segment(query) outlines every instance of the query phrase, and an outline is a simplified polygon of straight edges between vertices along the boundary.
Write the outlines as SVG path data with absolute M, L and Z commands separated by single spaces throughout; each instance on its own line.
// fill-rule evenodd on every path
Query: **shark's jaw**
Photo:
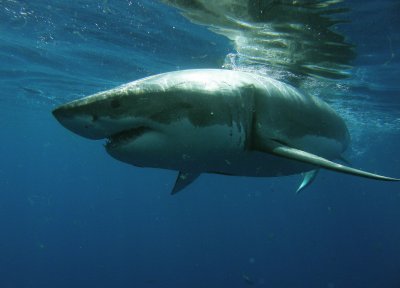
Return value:
M 128 150 L 132 150 L 139 140 L 146 141 L 146 136 L 157 133 L 159 137 L 163 132 L 159 124 L 143 117 L 136 117 L 123 112 L 121 115 L 107 114 L 102 107 L 101 101 L 88 104 L 78 100 L 57 108 L 52 112 L 56 119 L 67 129 L 81 136 L 89 139 L 100 140 L 105 139 L 104 147 L 111 156 L 118 155 L 122 152 L 126 154 Z M 115 157 L 120 160 L 121 157 Z
M 106 142 L 105 147 L 107 151 L 111 151 L 117 149 L 122 146 L 130 144 L 140 137 L 144 136 L 144 135 L 153 130 L 149 127 L 143 126 L 138 126 L 130 129 L 124 130 L 123 130 L 110 136 L 106 137 Z

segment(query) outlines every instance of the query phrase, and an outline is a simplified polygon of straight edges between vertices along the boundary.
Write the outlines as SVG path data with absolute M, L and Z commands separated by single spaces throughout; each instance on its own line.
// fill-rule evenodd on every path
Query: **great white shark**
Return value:
M 171 72 L 148 77 L 62 105 L 54 110 L 53 114 L 64 127 L 81 136 L 91 139 L 107 139 L 105 146 L 107 152 L 116 159 L 140 167 L 154 167 L 179 171 L 172 193 L 176 193 L 191 183 L 202 173 L 214 173 L 228 175 L 265 177 L 280 176 L 303 173 L 304 177 L 298 189 L 298 192 L 312 182 L 319 168 L 323 168 L 335 171 L 378 180 L 395 181 L 400 180 L 356 169 L 333 161 L 342 159 L 342 154 L 348 146 L 350 139 L 348 130 L 344 121 L 329 105 L 318 98 L 300 92 L 290 85 L 267 77 L 245 72 L 216 69 L 197 69 Z

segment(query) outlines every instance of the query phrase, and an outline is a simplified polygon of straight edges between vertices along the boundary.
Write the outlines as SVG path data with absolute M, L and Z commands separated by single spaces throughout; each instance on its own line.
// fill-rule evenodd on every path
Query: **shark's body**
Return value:
M 68 129 L 84 137 L 92 139 L 108 139 L 106 146 L 107 152 L 118 160 L 142 167 L 155 167 L 181 171 L 173 191 L 176 192 L 188 185 L 201 173 L 217 173 L 229 175 L 266 177 L 289 175 L 303 172 L 307 172 L 300 189 L 308 185 L 315 177 L 315 169 L 320 167 L 365 177 L 383 180 L 397 180 L 343 166 L 329 160 L 339 159 L 349 143 L 349 133 L 343 120 L 325 103 L 317 98 L 302 94 L 289 85 L 272 79 L 245 72 L 215 69 L 201 69 L 172 72 L 149 77 L 63 105 L 53 111 L 56 118 Z

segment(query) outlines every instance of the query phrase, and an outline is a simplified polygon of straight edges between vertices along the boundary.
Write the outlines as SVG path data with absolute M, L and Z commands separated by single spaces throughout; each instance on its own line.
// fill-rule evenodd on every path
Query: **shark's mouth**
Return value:
M 108 137 L 105 145 L 106 149 L 112 149 L 117 147 L 128 143 L 133 141 L 147 132 L 152 130 L 149 127 L 141 126 L 138 127 L 122 131 Z

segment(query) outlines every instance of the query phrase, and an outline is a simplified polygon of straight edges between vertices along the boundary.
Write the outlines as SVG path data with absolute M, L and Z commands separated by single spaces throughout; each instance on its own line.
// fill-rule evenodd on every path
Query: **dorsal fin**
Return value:
M 173 195 L 177 193 L 193 182 L 200 174 L 201 173 L 195 173 L 185 172 L 179 171 L 175 184 L 172 191 L 171 190 L 171 195 Z
M 263 151 L 274 155 L 290 159 L 306 163 L 317 166 L 323 168 L 343 173 L 377 180 L 390 181 L 400 181 L 400 179 L 388 177 L 345 166 L 308 152 L 287 146 L 274 140 L 270 140 L 265 147 Z

